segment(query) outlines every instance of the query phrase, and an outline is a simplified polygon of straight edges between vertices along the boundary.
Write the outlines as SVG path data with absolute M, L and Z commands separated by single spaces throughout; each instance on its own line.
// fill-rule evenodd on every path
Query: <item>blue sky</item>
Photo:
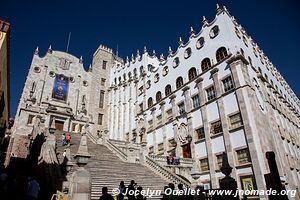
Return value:
M 300 95 L 300 79 L 298 75 L 300 71 L 299 61 L 300 33 L 300 14 L 298 10 L 300 2 L 296 0 L 263 1 L 259 0 L 246 1 L 236 0 L 227 1 L 173 0 L 113 0 L 109 1 L 89 0 L 82 1 L 72 0 L 55 0 L 47 1 L 28 0 L 24 1 L 12 0 L 4 0 L 0 5 L 0 19 L 7 20 L 12 24 L 11 29 L 11 116 L 15 115 L 17 107 L 35 48 L 39 45 L 41 57 L 45 54 L 50 44 L 54 50 L 66 50 L 68 34 L 72 32 L 69 49 L 70 53 L 78 57 L 83 56 L 86 68 L 91 62 L 92 55 L 99 45 L 103 44 L 114 49 L 118 48 L 120 57 L 129 56 L 146 45 L 149 51 L 155 49 L 158 55 L 162 53 L 166 54 L 169 46 L 176 48 L 178 44 L 178 39 L 181 35 L 186 42 L 188 38 L 191 25 L 196 31 L 200 31 L 203 14 L 210 22 L 215 16 L 216 3 L 226 6 L 230 12 L 259 45 L 284 77 L 298 96 Z

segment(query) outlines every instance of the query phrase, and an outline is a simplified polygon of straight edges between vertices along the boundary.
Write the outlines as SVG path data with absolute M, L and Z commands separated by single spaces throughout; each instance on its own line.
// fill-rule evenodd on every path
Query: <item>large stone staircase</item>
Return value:
M 88 150 L 92 157 L 90 159 L 86 167 L 85 168 L 90 172 L 92 181 L 91 182 L 91 199 L 99 199 L 102 193 L 101 191 L 104 186 L 108 187 L 110 194 L 114 188 L 118 188 L 120 181 L 124 181 L 126 186 L 128 186 L 131 180 L 135 180 L 138 186 L 142 186 L 144 190 L 150 189 L 151 190 L 163 190 L 164 186 L 168 184 L 167 181 L 164 180 L 158 175 L 145 166 L 137 163 L 132 163 L 124 162 L 110 150 L 106 146 L 92 143 L 94 142 L 88 140 Z M 81 135 L 77 134 L 71 133 L 72 138 L 70 147 L 71 157 L 73 158 L 77 151 L 80 141 Z M 58 158 L 61 163 L 62 159 L 62 153 L 67 146 L 61 146 L 60 138 L 62 133 L 57 131 L 56 133 Z M 147 199 L 160 199 L 160 196 L 155 195 L 157 196 L 147 197 Z M 73 160 L 74 164 L 76 162 Z

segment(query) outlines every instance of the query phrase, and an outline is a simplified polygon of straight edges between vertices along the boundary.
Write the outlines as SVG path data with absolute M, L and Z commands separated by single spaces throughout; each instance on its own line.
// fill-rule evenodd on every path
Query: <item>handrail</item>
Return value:
M 163 167 L 155 161 L 149 157 L 147 156 L 145 156 L 146 160 L 146 162 L 145 162 L 152 170 L 156 172 L 160 175 L 165 178 L 169 181 L 175 183 L 173 184 L 177 184 L 181 183 L 185 185 L 185 186 L 189 186 L 192 184 L 190 183 L 174 173 Z
M 90 131 L 86 131 L 86 134 L 93 143 L 97 144 L 97 139 Z
M 149 155 L 150 158 L 156 161 L 162 161 L 166 162 L 167 158 L 167 156 L 159 155 Z M 192 165 L 194 161 L 192 158 L 178 158 L 180 162 L 180 163 L 185 164 L 190 164 Z
M 126 154 L 116 146 L 113 144 L 108 140 L 107 139 L 105 143 L 107 148 L 116 153 L 118 157 L 122 159 L 123 161 L 127 161 L 127 156 L 128 158 L 127 154 Z

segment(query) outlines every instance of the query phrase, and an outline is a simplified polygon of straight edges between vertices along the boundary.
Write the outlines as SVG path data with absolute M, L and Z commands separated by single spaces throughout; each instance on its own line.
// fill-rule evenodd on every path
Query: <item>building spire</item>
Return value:
M 83 57 L 81 56 L 79 60 L 79 64 L 80 62 L 82 65 L 83 61 Z
M 147 48 L 148 47 L 144 46 L 144 53 L 147 53 Z

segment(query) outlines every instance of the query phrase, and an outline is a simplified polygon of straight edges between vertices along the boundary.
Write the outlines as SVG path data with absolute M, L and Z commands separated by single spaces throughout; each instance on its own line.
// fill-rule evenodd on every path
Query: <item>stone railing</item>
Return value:
M 111 142 L 109 140 L 105 140 L 105 141 L 104 145 L 118 156 L 119 158 L 125 162 L 127 162 L 128 158 L 127 154 L 126 154 Z
M 145 165 L 153 171 L 169 182 L 171 182 L 177 185 L 180 183 L 181 183 L 186 187 L 190 187 L 191 183 L 172 172 L 167 169 L 151 158 L 147 156 L 145 156 Z
M 86 135 L 93 143 L 97 144 L 98 137 L 97 139 L 90 131 L 86 131 Z
M 178 175 L 180 175 L 186 177 L 189 181 L 193 181 L 193 180 L 190 174 L 192 169 L 194 160 L 190 158 L 178 158 L 179 164 L 173 165 L 167 164 L 167 156 L 155 155 L 150 155 L 148 156 L 162 166 L 166 168 L 170 171 Z

